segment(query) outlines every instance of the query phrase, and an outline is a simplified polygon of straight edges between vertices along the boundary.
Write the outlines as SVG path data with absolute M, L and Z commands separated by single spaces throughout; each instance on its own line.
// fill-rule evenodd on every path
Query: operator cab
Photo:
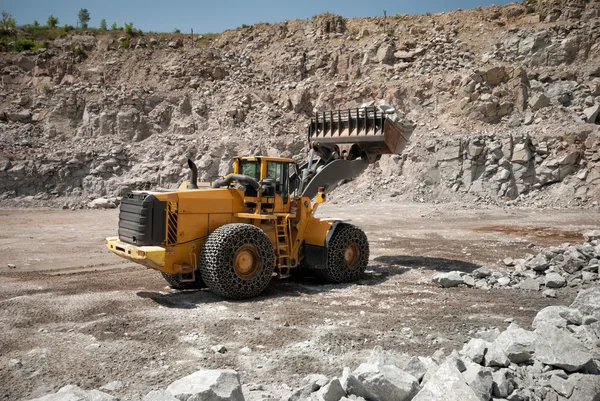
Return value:
M 289 211 L 290 195 L 289 171 L 294 165 L 294 159 L 271 157 L 234 157 L 234 173 L 252 177 L 261 183 L 263 188 L 263 210 L 267 212 L 280 213 Z M 249 186 L 246 186 L 244 194 L 245 198 L 254 198 L 258 195 L 256 190 Z M 249 199 L 245 205 L 251 208 L 256 207 L 256 203 Z

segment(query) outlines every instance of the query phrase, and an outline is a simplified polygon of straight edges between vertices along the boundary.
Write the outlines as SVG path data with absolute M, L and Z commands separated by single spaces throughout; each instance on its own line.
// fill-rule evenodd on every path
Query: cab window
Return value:
M 267 178 L 273 179 L 275 183 L 276 191 L 278 193 L 283 197 L 284 203 L 287 203 L 288 187 L 288 171 L 289 167 L 288 163 L 286 163 L 267 161 Z
M 258 180 L 259 178 L 260 180 L 260 162 L 256 161 L 241 160 L 240 163 L 240 173 Z

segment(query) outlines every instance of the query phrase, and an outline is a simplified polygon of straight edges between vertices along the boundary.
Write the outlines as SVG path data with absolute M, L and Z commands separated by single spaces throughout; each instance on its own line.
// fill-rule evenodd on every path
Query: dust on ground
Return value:
M 448 350 L 459 347 L 473 331 L 483 327 L 506 327 L 508 318 L 527 328 L 536 312 L 548 305 L 571 303 L 576 289 L 560 289 L 558 299 L 543 298 L 541 293 L 518 290 L 439 289 L 430 283 L 434 272 L 455 270 L 470 271 L 484 264 L 494 269 L 507 269 L 500 261 L 505 257 L 520 258 L 536 252 L 536 247 L 579 241 L 579 234 L 600 224 L 598 210 L 563 210 L 479 208 L 458 204 L 437 205 L 381 202 L 349 205 L 323 204 L 319 216 L 351 217 L 353 222 L 365 230 L 371 243 L 371 259 L 365 278 L 355 284 L 327 285 L 310 278 L 275 279 L 262 296 L 248 301 L 225 301 L 206 290 L 185 292 L 170 291 L 159 274 L 117 258 L 104 249 L 104 237 L 116 234 L 118 211 L 0 210 L 0 250 L 0 400 L 22 400 L 53 392 L 65 384 L 76 384 L 87 389 L 96 388 L 115 380 L 122 380 L 124 388 L 112 393 L 126 400 L 139 400 L 151 390 L 166 387 L 169 383 L 200 368 L 232 368 L 239 371 L 245 384 L 262 384 L 268 388 L 294 386 L 308 373 L 339 374 L 344 366 L 354 367 L 366 360 L 375 345 L 394 352 L 400 362 L 412 355 L 428 355 L 441 348 Z M 222 343 L 228 352 L 216 353 L 209 348 Z M 23 366 L 9 369 L 9 359 L 18 359 Z M 7 269 L 8 262 L 16 265 L 17 269 Z

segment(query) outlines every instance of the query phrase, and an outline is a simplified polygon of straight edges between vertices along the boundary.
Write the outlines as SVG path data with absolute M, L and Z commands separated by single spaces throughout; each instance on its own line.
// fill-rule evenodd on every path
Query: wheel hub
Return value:
M 255 247 L 251 245 L 246 245 L 237 250 L 235 258 L 235 271 L 238 276 L 244 279 L 252 278 L 260 269 L 260 265 L 258 256 L 257 251 Z
M 350 243 L 346 248 L 344 252 L 344 259 L 346 263 L 348 266 L 352 266 L 356 264 L 359 260 L 360 258 L 360 250 L 357 244 L 353 243 Z

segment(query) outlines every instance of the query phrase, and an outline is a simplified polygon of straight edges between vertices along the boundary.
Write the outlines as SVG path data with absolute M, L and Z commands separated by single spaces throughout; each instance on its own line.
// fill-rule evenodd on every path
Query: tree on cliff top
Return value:
M 84 8 L 82 8 L 78 13 L 78 20 L 81 28 L 88 28 L 88 24 L 90 20 L 90 14 L 88 10 Z

